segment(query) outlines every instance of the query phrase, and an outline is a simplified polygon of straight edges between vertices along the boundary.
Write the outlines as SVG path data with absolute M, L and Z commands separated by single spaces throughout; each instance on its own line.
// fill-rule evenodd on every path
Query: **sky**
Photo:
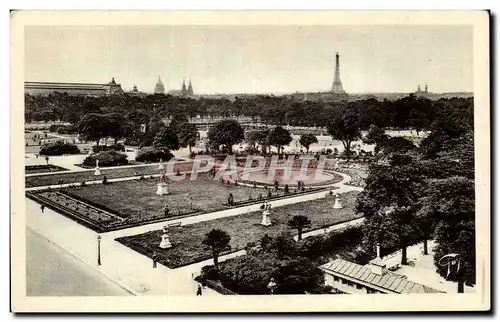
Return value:
M 473 91 L 473 45 L 472 26 L 396 26 L 166 26 L 28 26 L 25 30 L 25 81 L 32 81 L 107 83 L 113 77 L 127 91 L 136 85 L 140 91 L 152 92 L 160 75 L 166 90 L 180 89 L 183 78 L 192 80 L 195 93 L 278 93 L 326 91 L 330 89 L 334 76 L 335 52 L 340 54 L 340 73 L 344 88 L 349 93 L 380 92 L 414 92 L 419 84 L 423 87 L 427 84 L 431 92 L 444 92 Z

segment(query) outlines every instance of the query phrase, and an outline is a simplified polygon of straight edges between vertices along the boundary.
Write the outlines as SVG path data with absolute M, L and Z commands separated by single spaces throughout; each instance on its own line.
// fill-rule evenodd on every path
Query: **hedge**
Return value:
M 166 150 L 159 150 L 153 147 L 144 147 L 139 150 L 135 159 L 140 162 L 148 161 L 153 162 L 159 161 L 161 159 L 166 162 L 166 161 L 170 160 L 173 156 L 173 155 L 170 151 Z
M 91 166 L 95 166 L 97 160 L 99 160 L 99 165 L 104 167 L 113 166 L 126 165 L 128 164 L 127 155 L 122 153 L 120 153 L 114 150 L 110 150 L 108 151 L 103 151 L 93 155 L 87 156 L 83 162 L 84 165 Z
M 109 151 L 113 150 L 116 151 L 120 151 L 125 152 L 125 146 L 122 144 L 119 144 L 115 145 L 108 146 L 104 145 L 98 146 L 93 146 L 92 148 L 94 153 L 97 153 L 103 151 Z
M 57 141 L 49 143 L 43 145 L 40 151 L 40 155 L 54 156 L 58 155 L 71 154 L 79 154 L 80 150 L 78 148 L 75 144 L 67 143 L 63 141 Z
M 78 128 L 74 125 L 60 125 L 54 124 L 49 126 L 49 132 L 56 132 L 59 134 L 73 134 L 78 132 Z

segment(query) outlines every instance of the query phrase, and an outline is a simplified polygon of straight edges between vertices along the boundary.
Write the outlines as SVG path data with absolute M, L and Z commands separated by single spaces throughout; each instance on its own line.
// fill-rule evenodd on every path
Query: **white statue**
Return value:
M 343 205 L 342 205 L 339 197 L 337 193 L 335 199 L 335 203 L 333 207 L 335 209 L 342 209 L 343 207 Z
M 100 160 L 96 159 L 96 166 L 94 174 L 95 175 L 97 176 L 102 174 L 101 173 L 99 166 L 99 161 Z
M 163 162 L 162 158 L 161 160 L 160 158 L 160 163 L 158 168 L 159 170 L 163 170 L 165 168 Z
M 262 217 L 261 225 L 265 226 L 269 226 L 271 225 L 270 216 L 270 205 L 266 205 L 263 212 Z
M 171 242 L 170 244 L 169 235 L 165 233 L 161 236 L 161 241 L 159 247 L 163 249 L 169 248 L 173 247 L 172 246 Z

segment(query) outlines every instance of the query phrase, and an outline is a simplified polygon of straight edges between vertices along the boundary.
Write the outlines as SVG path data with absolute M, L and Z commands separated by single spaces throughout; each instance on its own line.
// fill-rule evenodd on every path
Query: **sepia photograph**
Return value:
M 317 312 L 490 310 L 490 216 L 489 15 L 487 11 L 437 12 L 297 12 L 91 12 L 21 11 L 11 14 L 12 41 L 11 82 L 11 224 L 12 310 L 23 312 L 69 312 L 73 311 L 126 312 Z

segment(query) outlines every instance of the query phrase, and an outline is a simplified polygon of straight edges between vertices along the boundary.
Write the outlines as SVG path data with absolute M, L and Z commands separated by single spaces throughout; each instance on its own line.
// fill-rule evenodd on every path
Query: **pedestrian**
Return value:
M 157 262 L 158 256 L 156 252 L 157 251 L 155 251 L 152 256 L 153 264 L 153 268 L 157 268 Z
M 41 212 L 44 213 L 45 205 L 42 204 L 41 207 Z
M 197 293 L 196 295 L 199 296 L 203 295 L 202 294 L 202 288 L 200 284 L 198 284 Z

